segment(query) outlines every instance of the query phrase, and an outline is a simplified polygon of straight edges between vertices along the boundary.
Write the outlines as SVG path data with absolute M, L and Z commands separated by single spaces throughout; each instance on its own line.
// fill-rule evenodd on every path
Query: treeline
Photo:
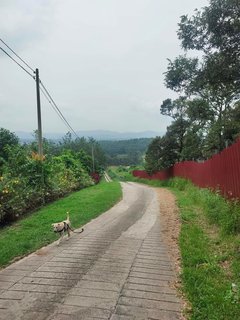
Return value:
M 143 162 L 143 158 L 149 144 L 153 140 L 150 138 L 141 138 L 137 139 L 133 139 L 116 141 L 99 141 L 99 144 L 106 155 L 106 159 L 107 165 L 126 165 L 124 166 L 137 165 Z
M 232 143 L 240 136 L 240 77 L 239 73 L 240 67 L 240 25 L 239 21 L 240 13 L 239 0 L 210 0 L 209 6 L 196 10 L 192 18 L 185 15 L 181 17 L 177 34 L 185 53 L 169 61 L 165 77 L 165 86 L 179 95 L 176 100 L 168 99 L 164 100 L 160 107 L 161 114 L 166 115 L 172 118 L 172 122 L 164 136 L 155 138 L 149 146 L 146 156 L 146 168 L 150 173 L 170 166 L 177 162 L 185 160 L 201 160 L 206 159 L 219 152 Z M 191 50 L 199 51 L 199 57 L 188 57 Z
M 104 153 L 99 145 L 95 140 L 82 138 L 73 140 L 69 132 L 60 142 L 54 142 L 44 139 L 43 148 L 45 155 L 41 160 L 37 152 L 37 143 L 33 142 L 28 144 L 20 144 L 18 137 L 13 133 L 6 129 L 0 127 L 0 223 L 2 224 L 11 221 L 43 204 L 60 197 L 72 191 L 80 189 L 94 184 L 95 173 L 101 173 L 105 165 L 105 160 Z

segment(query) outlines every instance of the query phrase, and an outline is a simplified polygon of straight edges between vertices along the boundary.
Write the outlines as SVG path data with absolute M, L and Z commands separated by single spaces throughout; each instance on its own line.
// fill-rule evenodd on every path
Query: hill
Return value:
M 79 137 L 84 137 L 86 138 L 91 137 L 98 141 L 103 140 L 126 140 L 131 139 L 148 138 L 152 138 L 156 136 L 163 135 L 163 133 L 159 132 L 150 131 L 134 132 L 118 132 L 114 131 L 96 130 L 90 130 L 88 131 L 76 131 Z M 21 141 L 33 141 L 34 137 L 33 133 L 21 131 L 15 131 L 16 135 L 20 138 Z M 43 135 L 46 138 L 52 140 L 61 140 L 65 133 L 50 133 L 44 132 Z
M 143 161 L 143 157 L 147 149 L 149 144 L 152 140 L 152 138 L 140 138 L 138 139 L 121 140 L 115 141 L 99 141 L 99 143 L 106 155 L 108 165 L 135 165 L 139 164 Z

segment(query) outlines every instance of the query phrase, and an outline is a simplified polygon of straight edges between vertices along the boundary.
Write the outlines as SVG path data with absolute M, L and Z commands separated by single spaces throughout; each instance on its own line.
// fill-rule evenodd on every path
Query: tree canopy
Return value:
M 175 162 L 190 159 L 198 160 L 207 158 L 234 142 L 236 138 L 240 136 L 239 113 L 240 81 L 240 5 L 239 0 L 210 0 L 208 5 L 200 10 L 196 10 L 193 16 L 184 15 L 180 18 L 178 34 L 184 53 L 172 60 L 168 59 L 168 65 L 165 74 L 165 86 L 180 95 L 176 100 L 165 99 L 160 106 L 161 114 L 170 116 L 174 122 L 167 128 L 166 138 L 170 136 L 176 139 L 175 147 L 171 152 L 176 155 Z M 193 57 L 188 54 L 193 50 L 199 51 L 198 57 Z M 169 163 L 162 161 L 161 167 L 166 167 Z M 162 146 L 163 140 L 155 139 Z

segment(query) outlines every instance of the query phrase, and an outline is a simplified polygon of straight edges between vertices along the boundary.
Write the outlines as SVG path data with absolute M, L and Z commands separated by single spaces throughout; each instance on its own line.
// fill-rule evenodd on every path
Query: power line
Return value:
M 26 63 L 16 52 L 12 49 L 0 38 L 0 41 L 13 53 L 29 68 L 29 70 L 30 68 L 33 73 L 34 71 L 34 69 L 29 66 L 30 65 Z
M 42 87 L 40 87 L 40 90 L 45 97 L 46 99 L 49 103 L 53 109 L 61 119 L 62 120 L 64 121 L 65 125 L 69 126 L 68 125 L 66 123 L 64 117 L 60 114 L 62 113 L 59 113 L 57 109 L 52 102 L 49 97 L 46 93 Z M 71 128 L 69 127 L 68 128 L 71 130 Z
M 41 92 L 43 93 L 45 97 L 48 101 L 54 110 L 60 118 L 70 130 L 78 139 L 79 137 L 64 116 L 55 102 L 46 88 L 40 80 L 40 84 L 42 87 L 43 88 L 40 87 Z M 11 60 L 12 60 L 29 75 L 36 81 L 36 78 L 28 71 L 17 61 L 5 50 L 1 47 L 0 48 Z M 0 38 L 0 41 L 12 52 L 31 70 L 35 73 L 34 69 L 29 66 L 16 52 L 12 49 Z
M 46 88 L 43 84 L 41 80 L 40 81 L 40 85 L 42 86 L 41 91 L 44 95 L 45 97 L 56 112 L 61 119 L 70 130 L 76 137 L 76 138 L 80 138 L 79 137 L 75 131 L 71 126 L 64 116 L 59 108 L 55 102 Z
M 0 48 L 10 59 L 11 59 L 21 68 L 29 75 L 34 79 L 35 79 L 33 75 L 28 71 L 19 63 L 9 54 L 1 47 Z

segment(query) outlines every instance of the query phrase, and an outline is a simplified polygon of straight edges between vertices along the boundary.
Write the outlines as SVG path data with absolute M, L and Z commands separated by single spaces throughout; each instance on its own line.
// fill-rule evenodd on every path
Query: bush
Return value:
M 211 190 L 204 188 L 199 188 L 195 186 L 189 181 L 184 179 L 179 178 L 175 178 L 167 181 L 167 186 L 174 188 L 181 191 L 186 191 L 191 198 L 194 203 L 203 207 L 204 212 L 210 223 L 218 225 L 221 229 L 223 233 L 228 234 L 235 234 L 240 232 L 240 205 L 239 201 L 229 201 L 221 196 L 220 192 L 214 192 Z
M 183 191 L 191 185 L 191 182 L 185 179 L 179 178 L 172 178 L 174 179 L 170 179 L 167 181 L 167 185 L 170 187 L 175 188 L 181 191 Z
M 79 159 L 74 153 L 67 151 L 60 156 L 52 157 L 47 157 L 41 162 L 34 152 L 30 155 L 26 148 L 20 145 L 12 147 L 8 147 L 7 150 L 8 161 L 3 164 L 1 168 L 2 175 L 0 177 L 0 220 L 1 224 L 10 222 L 27 212 L 36 208 L 48 202 L 65 195 L 72 191 L 80 189 L 95 184 L 89 175 Z

